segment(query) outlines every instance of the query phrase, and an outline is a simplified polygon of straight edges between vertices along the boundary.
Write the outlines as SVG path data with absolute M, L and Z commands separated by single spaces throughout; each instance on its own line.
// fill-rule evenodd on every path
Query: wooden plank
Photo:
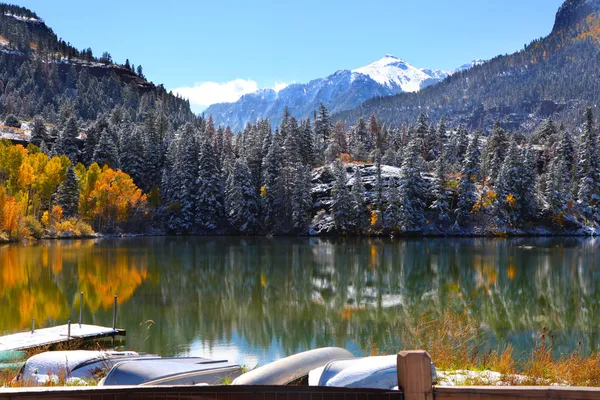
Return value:
M 0 388 L 0 400 L 66 399 L 91 400 L 112 399 L 135 400 L 139 399 L 216 400 L 250 399 L 265 400 L 270 399 L 327 400 L 352 400 L 356 399 L 379 400 L 403 400 L 403 392 L 375 389 L 343 388 L 299 386 L 255 386 L 231 385 L 227 386 L 137 386 L 69 387 L 19 388 Z
M 68 335 L 68 324 L 47 328 L 37 329 L 33 332 L 23 332 L 0 337 L 0 351 L 21 350 L 67 342 L 73 340 L 91 339 L 110 336 L 123 336 L 126 334 L 125 330 L 119 329 L 113 330 L 112 328 L 93 325 L 81 324 L 71 324 L 70 331 L 70 338 Z
M 549 386 L 471 386 L 443 387 L 439 386 L 433 388 L 435 400 L 521 400 L 525 399 L 530 400 L 546 399 L 551 400 L 585 400 L 600 399 L 600 388 L 590 387 L 571 387 Z

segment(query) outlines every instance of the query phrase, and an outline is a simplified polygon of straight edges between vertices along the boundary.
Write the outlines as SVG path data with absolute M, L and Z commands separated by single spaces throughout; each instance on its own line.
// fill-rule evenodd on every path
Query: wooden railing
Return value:
M 398 354 L 397 364 L 399 385 L 404 391 L 405 400 L 539 400 L 600 400 L 600 388 L 578 387 L 543 386 L 528 387 L 524 386 L 463 386 L 451 387 L 433 386 L 432 382 L 431 359 L 426 351 L 403 351 Z

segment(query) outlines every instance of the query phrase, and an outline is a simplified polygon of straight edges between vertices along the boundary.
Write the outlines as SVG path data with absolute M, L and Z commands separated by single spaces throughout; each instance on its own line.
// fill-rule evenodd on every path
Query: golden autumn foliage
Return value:
M 79 179 L 80 189 L 79 216 L 84 220 L 100 230 L 110 229 L 121 224 L 126 223 L 132 213 L 136 211 L 145 211 L 147 204 L 147 197 L 135 184 L 129 175 L 121 171 L 116 171 L 105 165 L 101 170 L 97 163 L 93 163 L 86 172 L 84 168 L 75 168 Z
M 514 208 L 516 207 L 518 202 L 514 195 L 511 193 L 509 193 L 506 198 L 506 201 L 508 205 L 512 208 Z
M 0 140 L 0 238 L 17 239 L 42 236 L 37 228 L 41 222 L 46 235 L 71 236 L 88 235 L 93 234 L 90 224 L 101 230 L 113 230 L 126 225 L 133 214 L 144 215 L 146 211 L 147 201 L 146 197 L 126 173 L 105 167 L 101 169 L 97 164 L 92 164 L 88 170 L 81 163 L 74 168 L 80 181 L 79 219 L 62 220 L 62 210 L 57 209 L 53 197 L 71 165 L 71 161 L 65 155 L 49 157 L 41 152 L 36 146 L 30 145 L 26 148 L 21 145 L 13 145 L 10 141 Z

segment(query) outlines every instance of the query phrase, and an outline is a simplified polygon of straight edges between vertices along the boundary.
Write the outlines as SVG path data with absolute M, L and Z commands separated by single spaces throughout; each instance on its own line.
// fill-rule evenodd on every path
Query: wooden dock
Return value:
M 0 337 L 0 351 L 23 350 L 50 345 L 69 342 L 74 340 L 91 339 L 115 336 L 125 336 L 125 330 L 86 324 L 67 324 L 48 328 L 38 329 L 32 331 L 17 333 Z

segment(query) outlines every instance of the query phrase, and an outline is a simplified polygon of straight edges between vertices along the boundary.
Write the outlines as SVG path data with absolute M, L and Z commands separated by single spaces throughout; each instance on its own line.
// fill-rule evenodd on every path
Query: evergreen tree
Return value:
M 197 223 L 202 229 L 211 230 L 215 230 L 222 224 L 224 217 L 223 193 L 219 171 L 217 163 L 217 157 L 208 137 L 205 137 L 200 147 L 200 151 L 198 156 L 199 162 L 196 203 L 196 211 Z
M 501 127 L 499 122 L 496 122 L 491 135 L 488 140 L 484 157 L 485 166 L 484 170 L 490 178 L 491 182 L 495 182 L 499 173 L 506 155 L 509 143 L 505 132 Z
M 479 143 L 480 131 L 477 131 L 469 144 L 464 160 L 461 172 L 462 177 L 457 188 L 458 196 L 456 214 L 456 221 L 457 225 L 467 220 L 470 215 L 474 205 L 477 200 L 477 190 L 474 182 L 478 179 L 479 172 L 480 156 Z
M 113 134 L 107 129 L 105 129 L 101 132 L 99 141 L 95 148 L 93 156 L 93 162 L 97 162 L 99 166 L 107 165 L 112 168 L 116 169 L 119 168 L 119 156 L 116 143 L 115 142 Z
M 190 233 L 195 223 L 195 200 L 197 192 L 196 184 L 198 175 L 198 153 L 194 130 L 191 124 L 187 124 L 178 131 L 176 136 L 169 145 L 167 153 L 167 167 L 164 171 L 161 186 L 161 191 L 166 202 L 167 211 L 166 220 L 167 230 L 178 233 Z
M 299 144 L 299 153 L 301 161 L 304 165 L 310 166 L 314 166 L 314 151 L 313 134 L 311 124 L 309 118 L 301 123 L 298 142 Z
M 351 194 L 352 216 L 352 223 L 358 234 L 369 228 L 369 215 L 366 202 L 365 193 L 365 189 L 362 178 L 360 167 L 356 164 L 352 184 Z
M 59 186 L 55 195 L 55 201 L 57 205 L 61 206 L 63 213 L 63 218 L 78 217 L 79 195 L 79 190 L 78 179 L 73 169 L 70 165 L 67 170 L 65 178 Z
M 325 150 L 329 142 L 332 132 L 332 128 L 328 110 L 326 106 L 322 102 L 319 108 L 318 113 L 315 119 L 315 126 L 314 131 L 316 139 L 316 148 L 319 159 L 322 159 Z
M 383 226 L 392 232 L 401 231 L 402 218 L 400 202 L 400 194 L 398 186 L 398 181 L 392 180 L 387 188 L 385 195 L 386 195 L 387 205 L 383 213 L 384 217 Z
M 126 133 L 121 136 L 121 151 L 119 155 L 119 166 L 132 177 L 137 186 L 141 186 L 144 175 L 145 159 L 144 161 L 143 136 L 141 131 L 137 126 L 131 134 Z
M 436 164 L 435 177 L 433 181 L 433 188 L 432 192 L 434 200 L 430 207 L 431 209 L 435 210 L 436 216 L 439 221 L 446 221 L 450 218 L 448 213 L 450 208 L 449 197 L 446 188 L 446 153 L 444 152 L 439 155 Z
M 373 144 L 370 137 L 369 133 L 367 129 L 367 125 L 363 117 L 360 117 L 355 125 L 352 130 L 351 140 L 350 145 L 350 153 L 353 159 L 359 161 L 366 161 L 370 152 L 373 148 Z
M 594 129 L 594 121 L 591 107 L 586 107 L 586 124 L 583 132 L 581 136 L 577 169 L 578 186 L 577 197 L 577 204 L 581 214 L 587 222 L 595 221 L 600 221 L 600 161 L 598 152 L 597 135 Z
M 416 140 L 418 146 L 420 150 L 421 157 L 426 160 L 429 150 L 429 146 L 427 142 L 427 138 L 429 133 L 429 129 L 426 116 L 422 112 L 418 118 L 417 122 L 411 129 L 412 131 L 410 135 L 412 137 L 407 140 Z
M 258 197 L 255 190 L 247 163 L 245 159 L 242 157 L 236 160 L 227 183 L 226 198 L 229 223 L 239 232 L 245 234 L 253 234 L 258 232 L 260 228 L 258 216 L 259 207 L 258 202 Z
M 73 162 L 77 162 L 79 155 L 78 137 L 79 133 L 78 130 L 77 123 L 74 117 L 68 119 L 65 129 L 61 131 L 55 144 L 54 153 L 59 155 L 64 154 Z
M 31 134 L 31 143 L 39 147 L 42 141 L 48 141 L 48 136 L 46 127 L 43 118 L 38 116 L 34 119 Z
M 309 213 L 312 206 L 311 189 L 311 179 L 310 168 L 305 166 L 301 162 L 296 162 L 294 170 L 294 178 L 291 199 L 292 223 L 294 228 L 302 232 L 305 229 L 308 222 Z
M 345 165 L 340 160 L 333 162 L 332 173 L 335 179 L 332 191 L 333 200 L 332 205 L 332 216 L 336 229 L 340 232 L 345 232 L 351 229 L 352 211 L 352 204 L 350 194 L 347 187 L 348 181 Z
M 284 150 L 282 146 L 283 139 L 277 130 L 273 137 L 271 145 L 264 161 L 263 170 L 263 184 L 261 188 L 261 194 L 263 198 L 263 214 L 265 226 L 269 229 L 276 231 L 286 219 L 286 192 L 285 181 L 283 177 L 284 165 Z
M 508 152 L 499 172 L 496 184 L 497 201 L 495 205 L 495 214 L 501 222 L 514 226 L 523 217 L 524 211 L 524 167 L 522 158 L 517 144 L 513 137 L 510 141 Z M 530 186 L 528 190 L 533 189 Z
M 409 141 L 405 157 L 400 170 L 399 183 L 400 221 L 399 221 L 403 231 L 412 232 L 421 230 L 425 220 L 424 216 L 425 206 L 424 194 L 428 192 L 428 188 L 421 174 L 423 168 L 422 161 L 419 150 L 420 144 L 417 138 L 413 136 Z
M 460 125 L 452 138 L 451 149 L 452 147 L 451 153 L 449 158 L 449 162 L 453 164 L 458 165 L 458 171 L 462 167 L 462 163 L 466 155 L 469 144 L 468 132 L 464 126 Z
M 563 131 L 561 139 L 558 146 L 556 155 L 552 161 L 546 179 L 546 187 L 544 195 L 547 209 L 555 216 L 565 213 L 569 203 L 572 199 L 571 194 L 571 168 L 573 163 L 572 156 L 572 144 L 568 135 Z

